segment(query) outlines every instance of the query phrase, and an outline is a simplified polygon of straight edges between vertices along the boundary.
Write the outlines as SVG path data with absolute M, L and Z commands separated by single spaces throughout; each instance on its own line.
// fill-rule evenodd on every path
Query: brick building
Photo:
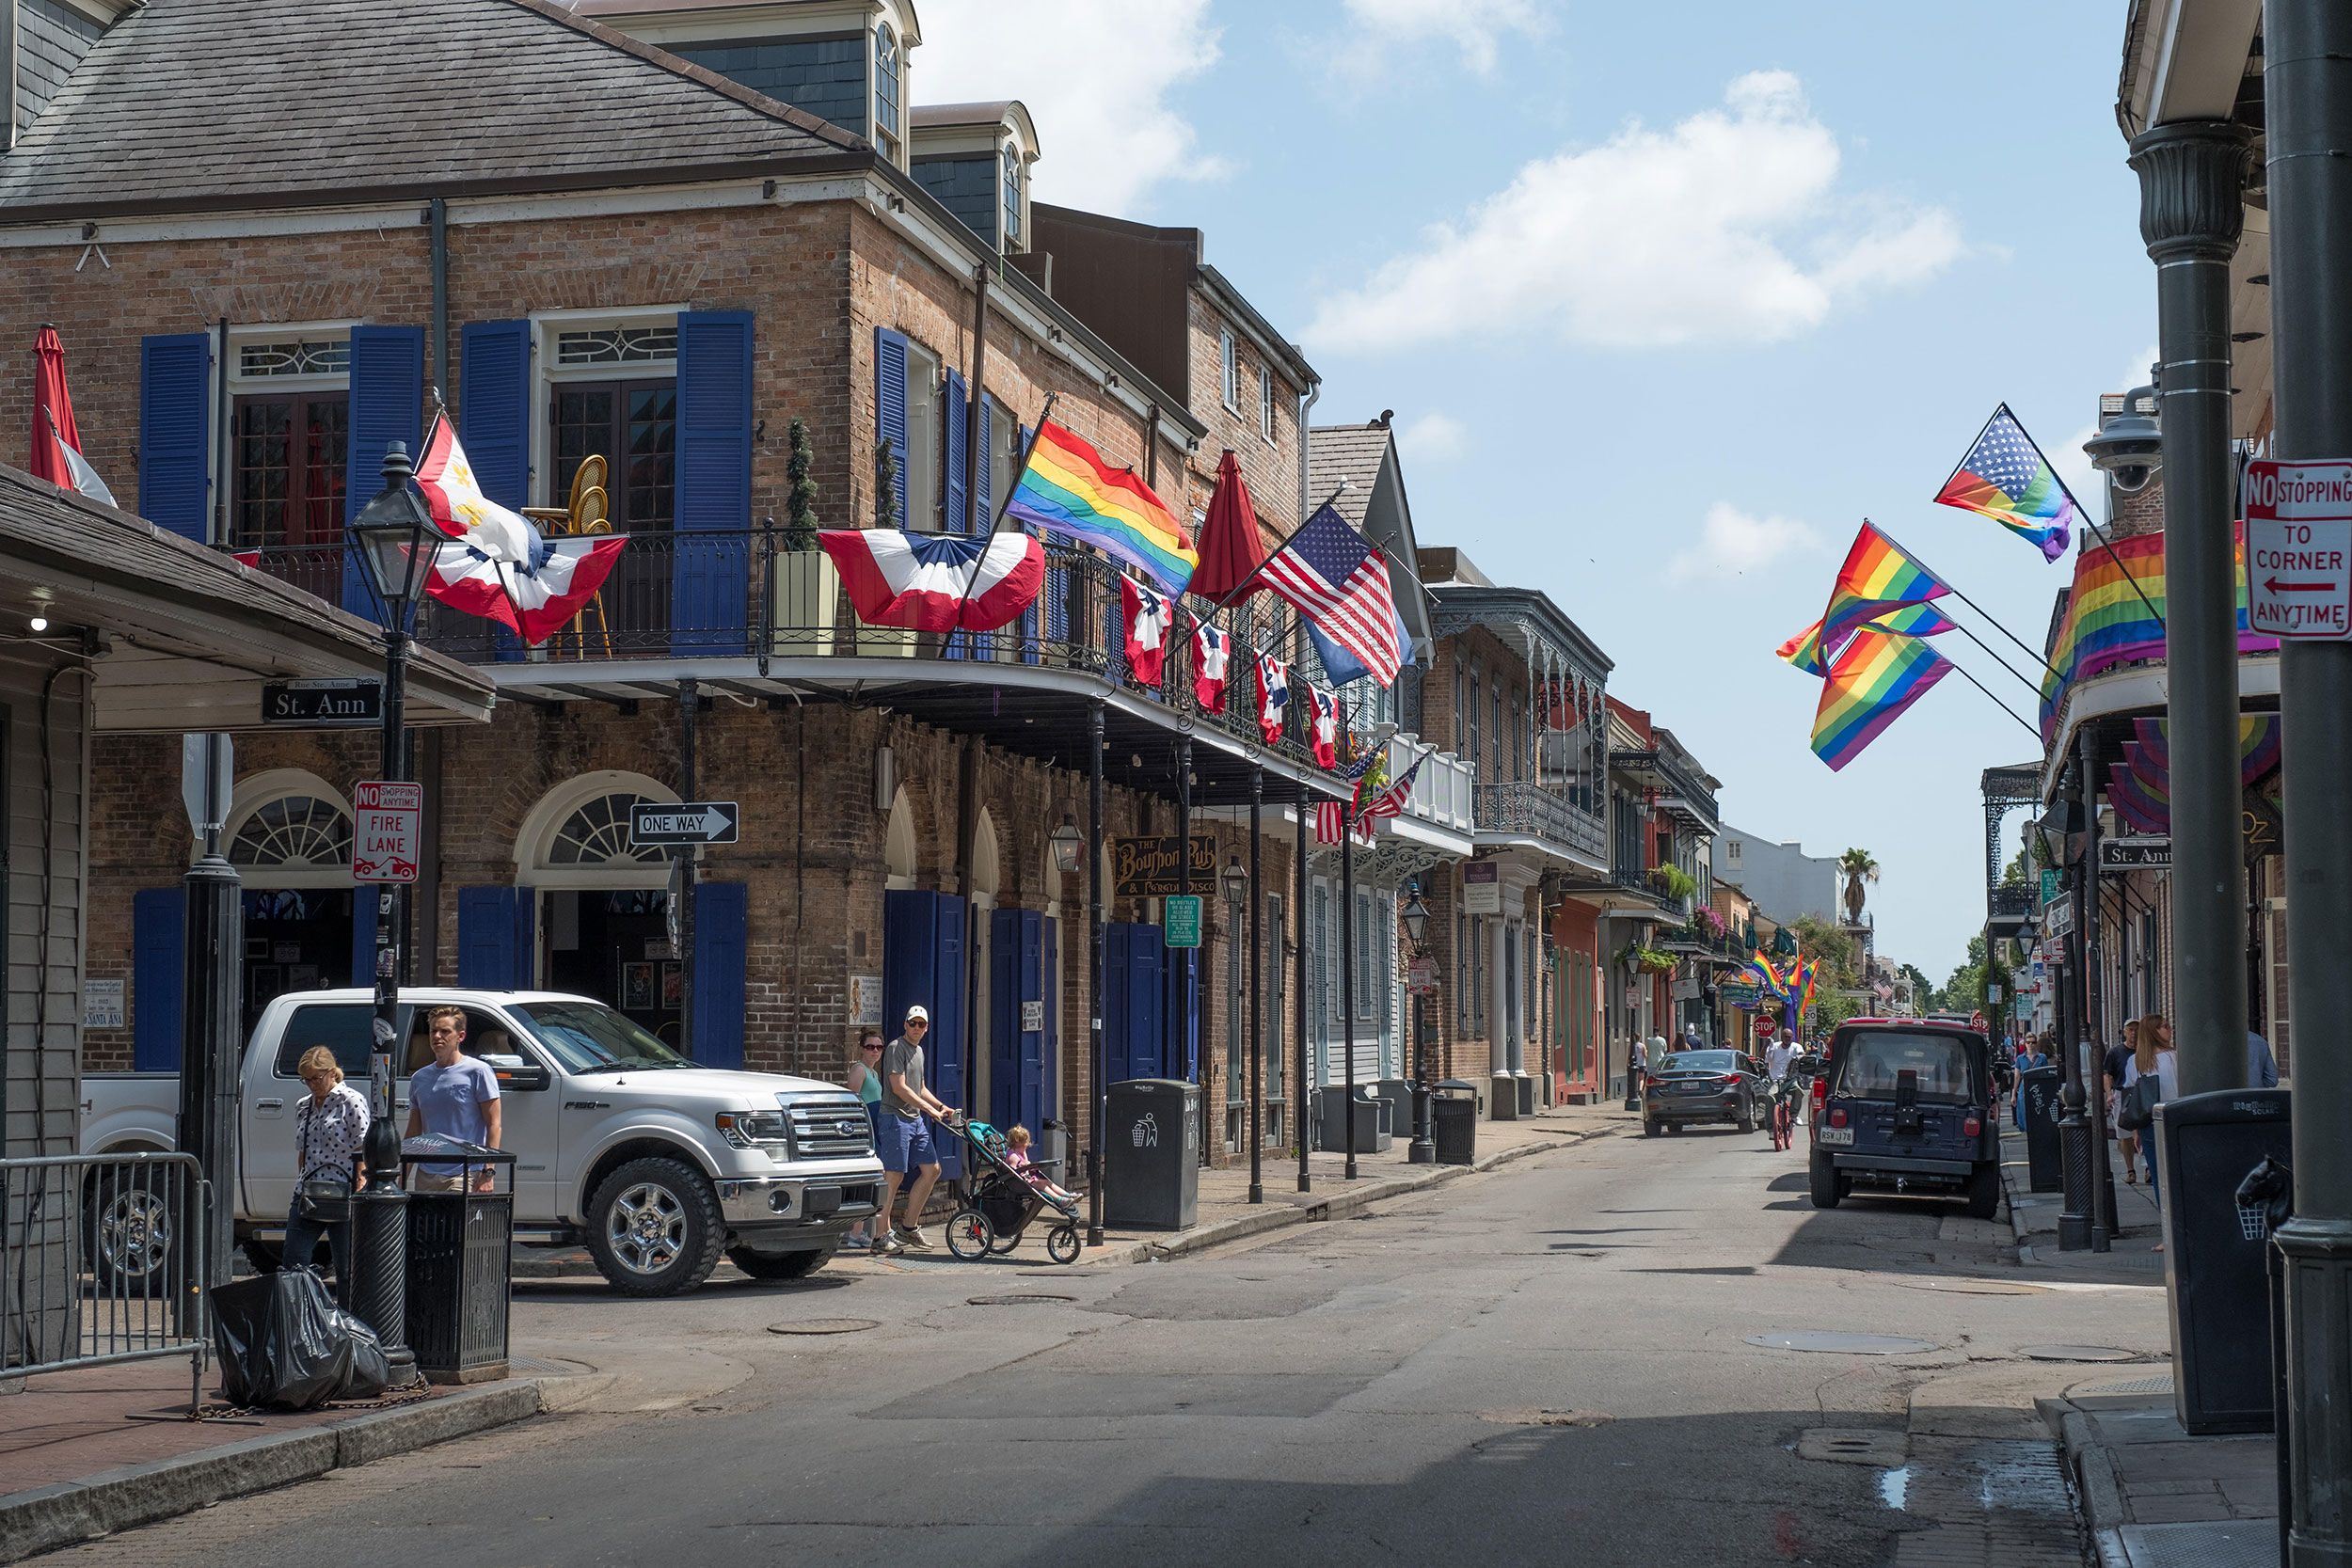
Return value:
M 1197 712 L 1182 659 L 1151 689 L 1124 668 L 1115 574 L 1101 557 L 1055 546 L 1041 603 L 1001 633 L 941 640 L 857 625 L 822 555 L 781 530 L 791 423 L 806 427 L 823 526 L 861 526 L 886 509 L 914 531 L 984 531 L 1041 409 L 1147 478 L 1178 512 L 1205 505 L 1223 448 L 1241 452 L 1269 531 L 1292 524 L 1313 373 L 1224 280 L 1200 268 L 1180 283 L 1177 356 L 1149 371 L 1056 290 L 1025 188 L 1041 139 L 1015 104 L 927 120 L 908 100 L 911 6 L 554 5 L 546 0 L 180 0 L 133 12 L 102 37 L 0 166 L 0 330 L 55 322 L 67 342 L 88 458 L 145 516 L 195 541 L 257 553 L 262 570 L 366 610 L 342 539 L 391 439 L 417 444 L 438 394 L 494 499 L 563 509 L 588 457 L 604 457 L 607 515 L 629 541 L 597 607 L 538 650 L 431 605 L 420 639 L 492 673 L 501 698 L 491 725 L 415 743 L 430 843 L 409 931 L 412 974 L 471 985 L 552 985 L 600 995 L 706 1060 L 837 1074 L 858 1022 L 931 1005 L 937 1090 L 1002 1120 L 1082 1122 L 1089 1096 L 1087 879 L 1056 870 L 1052 830 L 1086 818 L 1090 725 L 1104 741 L 1104 840 L 1193 830 L 1234 853 L 1253 771 L 1273 802 L 1337 793 L 1292 729 L 1263 747 L 1245 678 L 1226 715 Z M 241 743 L 231 840 L 248 888 L 248 999 L 350 978 L 361 944 L 348 869 L 350 784 L 377 771 L 373 737 L 298 735 Z M 188 863 L 163 741 L 101 739 L 92 805 L 89 974 L 130 982 L 125 1027 L 87 1037 L 91 1065 L 170 1065 L 157 998 L 177 963 L 160 897 Z M 1186 976 L 1223 968 L 1233 933 L 1211 895 L 1206 949 L 1188 961 L 1159 947 L 1157 895 L 1120 895 L 1106 864 L 1104 1035 L 1113 1077 L 1227 1073 L 1230 995 Z M 701 852 L 683 947 L 671 946 L 672 866 L 628 841 L 630 805 L 693 798 L 740 801 L 741 842 Z M 1017 185 L 986 234 L 933 193 L 962 186 L 921 166 L 977 146 Z M 1268 888 L 1291 885 L 1289 834 L 1270 831 L 1261 851 Z M 1278 992 L 1298 982 L 1277 920 L 1266 958 Z M 700 65 L 609 28 L 596 14 L 655 31 Z M 26 422 L 23 383 L 0 387 L 0 420 Z M 769 93 L 829 94 L 826 119 Z

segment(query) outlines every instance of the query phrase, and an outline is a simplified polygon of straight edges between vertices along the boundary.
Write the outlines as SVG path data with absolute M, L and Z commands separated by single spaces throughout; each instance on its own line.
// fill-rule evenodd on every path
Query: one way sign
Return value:
M 632 844 L 643 847 L 704 844 L 731 844 L 738 841 L 739 812 L 737 801 L 666 804 L 639 804 L 633 807 L 630 827 Z

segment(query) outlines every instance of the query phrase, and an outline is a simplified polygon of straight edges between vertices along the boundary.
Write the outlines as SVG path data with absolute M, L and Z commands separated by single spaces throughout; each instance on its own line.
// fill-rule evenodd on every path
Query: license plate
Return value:
M 1818 1129 L 1818 1142 L 1824 1145 L 1840 1145 L 1851 1146 L 1854 1140 L 1854 1129 L 1851 1127 L 1840 1128 L 1824 1126 Z

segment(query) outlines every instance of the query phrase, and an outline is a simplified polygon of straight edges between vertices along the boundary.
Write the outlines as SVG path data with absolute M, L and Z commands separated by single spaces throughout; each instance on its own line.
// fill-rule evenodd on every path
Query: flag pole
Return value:
M 1213 602 L 1213 608 L 1220 610 L 1230 605 L 1277 560 L 1290 549 L 1306 522 L 1330 505 L 1352 485 L 1343 482 L 1295 529 L 1292 534 L 1284 538 L 1272 552 L 1254 567 L 1225 594 Z
M 2011 411 L 2010 420 L 2033 449 L 2044 467 L 2048 468 L 2074 507 L 2075 512 L 2122 574 L 2125 580 L 2160 627 L 2166 625 L 2163 612 L 2154 607 L 2114 548 L 2108 535 L 2090 516 L 2087 510 L 2067 485 L 2062 476 L 2042 450 L 2035 439 Z M 2008 406 L 2004 401 L 1996 410 L 1996 419 L 2000 412 L 2008 411 Z M 1953 473 L 1960 471 L 1957 467 Z
M 1996 665 L 2016 678 L 2040 699 L 2041 689 L 2022 673 L 2014 669 L 1979 637 L 1961 623 L 1953 621 L 1952 626 L 1960 631 L 1995 661 Z
M 2050 664 L 2044 656 L 2026 643 L 1974 600 L 1941 574 L 1936 574 L 1930 572 L 1955 596 L 1964 603 L 2053 675 L 2062 680 L 2064 676 Z M 1864 522 L 1878 531 L 1884 538 L 1915 562 L 1924 562 L 1891 534 L 1866 516 Z
M 1947 660 L 1953 670 L 1959 673 L 2005 713 L 2017 722 L 2038 740 L 2042 738 L 2041 732 L 1997 696 L 1979 680 L 1955 661 Z
M 1049 393 L 1026 442 L 1011 485 L 1008 487 L 1004 503 L 993 509 L 991 527 L 967 576 L 954 618 L 941 642 L 937 659 L 944 660 L 957 630 L 961 628 L 961 618 L 993 540 L 1009 508 L 1010 500 L 1029 465 L 1033 451 L 1058 395 L 1057 391 Z M 972 394 L 976 407 L 980 389 L 975 388 Z

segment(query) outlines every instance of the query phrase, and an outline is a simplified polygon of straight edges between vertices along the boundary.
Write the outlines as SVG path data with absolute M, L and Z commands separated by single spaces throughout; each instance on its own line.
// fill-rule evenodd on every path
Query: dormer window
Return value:
M 1022 190 L 1022 164 L 1019 149 L 1008 146 L 1002 151 L 1004 212 L 1002 239 L 1004 250 L 1009 251 L 1016 248 L 1021 235 Z
M 888 156 L 897 159 L 901 130 L 900 103 L 901 98 L 900 55 L 897 34 L 887 22 L 878 24 L 874 31 L 875 119 L 877 143 Z

